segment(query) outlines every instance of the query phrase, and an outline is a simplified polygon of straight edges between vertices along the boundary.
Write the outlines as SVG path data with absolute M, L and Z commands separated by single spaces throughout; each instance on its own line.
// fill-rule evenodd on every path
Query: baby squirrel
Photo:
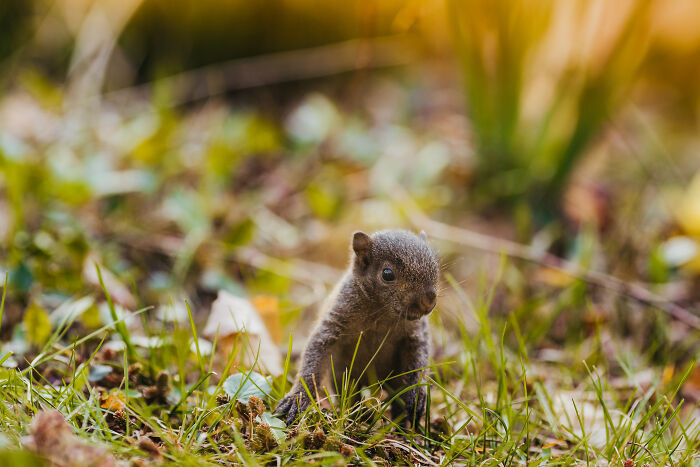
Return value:
M 326 301 L 320 315 L 320 319 L 308 342 L 303 354 L 301 370 L 293 387 L 277 406 L 276 413 L 286 416 L 288 426 L 309 406 L 310 400 L 301 379 L 316 398 L 324 394 L 322 386 L 331 381 L 331 362 L 339 382 L 346 370 L 363 385 L 368 384 L 368 376 L 372 373 L 380 380 L 393 376 L 389 383 L 395 392 L 416 384 L 420 381 L 420 369 L 429 365 L 430 351 L 430 338 L 427 320 L 423 318 L 435 308 L 439 276 L 438 257 L 428 244 L 425 233 L 421 232 L 419 236 L 405 230 L 383 230 L 370 235 L 363 232 L 354 232 L 350 265 Z M 422 419 L 425 410 L 426 390 L 424 386 L 418 386 L 401 394 L 408 421 L 413 428 Z M 397 399 L 392 405 L 392 416 L 398 417 L 403 409 Z

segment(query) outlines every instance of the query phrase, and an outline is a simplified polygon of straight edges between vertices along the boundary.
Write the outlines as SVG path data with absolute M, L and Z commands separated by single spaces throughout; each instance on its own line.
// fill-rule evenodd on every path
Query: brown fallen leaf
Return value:
M 121 393 L 114 392 L 109 394 L 102 394 L 100 397 L 100 407 L 107 410 L 114 412 L 118 410 L 124 410 L 126 401 L 125 395 Z
M 64 467 L 68 466 L 111 467 L 115 465 L 115 460 L 106 448 L 86 441 L 75 435 L 71 427 L 65 420 L 62 414 L 54 409 L 40 412 L 33 418 L 30 430 L 30 435 L 23 439 L 24 443 L 30 450 L 47 459 L 49 465 Z
M 138 448 L 147 453 L 153 458 L 157 460 L 162 460 L 162 454 L 160 449 L 157 444 L 152 441 L 149 437 L 144 436 L 139 438 L 137 444 Z
M 263 320 L 251 302 L 247 299 L 235 296 L 222 290 L 212 305 L 210 314 L 202 334 L 209 339 L 213 339 L 218 334 L 217 353 L 225 359 L 232 352 L 235 345 L 242 345 L 243 349 L 241 361 L 244 365 L 259 367 L 263 373 L 278 375 L 282 374 L 282 363 L 280 354 Z

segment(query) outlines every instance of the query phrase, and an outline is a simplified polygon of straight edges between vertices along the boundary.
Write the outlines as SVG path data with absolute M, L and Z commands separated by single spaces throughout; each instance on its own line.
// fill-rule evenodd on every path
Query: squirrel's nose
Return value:
M 436 292 L 432 289 L 428 289 L 420 300 L 422 308 L 427 312 L 433 309 L 436 303 Z

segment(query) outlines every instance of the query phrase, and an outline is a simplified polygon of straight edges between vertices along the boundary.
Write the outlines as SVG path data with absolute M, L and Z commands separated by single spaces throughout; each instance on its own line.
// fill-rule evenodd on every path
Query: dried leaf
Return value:
M 138 448 L 147 453 L 152 457 L 157 460 L 162 460 L 162 454 L 159 447 L 148 437 L 140 437 L 137 444 Z
M 39 412 L 33 419 L 30 430 L 30 435 L 24 439 L 24 444 L 31 450 L 44 457 L 54 466 L 68 466 L 111 467 L 115 465 L 115 461 L 107 449 L 84 441 L 75 435 L 61 413 L 53 410 Z
M 126 406 L 126 398 L 124 394 L 115 392 L 108 394 L 103 394 L 100 398 L 100 407 L 107 410 L 115 412 L 124 409 Z
M 279 343 L 282 337 L 282 329 L 280 320 L 279 305 L 279 301 L 276 296 L 268 295 L 259 295 L 251 298 L 251 302 L 254 306 L 262 318 L 274 342 Z
M 280 355 L 263 320 L 249 300 L 235 296 L 225 291 L 221 290 L 212 306 L 210 314 L 202 334 L 212 340 L 217 334 L 221 345 L 217 345 L 218 352 L 227 356 L 232 350 L 234 344 L 239 343 L 244 346 L 243 363 L 250 366 L 257 365 L 271 374 L 278 375 L 282 373 L 282 364 Z

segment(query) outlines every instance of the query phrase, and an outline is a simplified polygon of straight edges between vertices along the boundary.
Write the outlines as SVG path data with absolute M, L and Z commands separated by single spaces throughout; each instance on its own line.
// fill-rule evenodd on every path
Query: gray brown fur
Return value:
M 343 372 L 349 370 L 352 362 L 351 377 L 366 386 L 371 375 L 381 381 L 391 376 L 404 375 L 390 380 L 393 390 L 397 391 L 420 382 L 422 368 L 428 367 L 430 356 L 430 336 L 426 316 L 434 308 L 439 278 L 439 265 L 437 256 L 428 244 L 424 232 L 419 236 L 404 230 L 383 230 L 369 236 L 357 231 L 353 237 L 350 266 L 326 301 L 318 323 L 309 340 L 303 355 L 301 370 L 291 391 L 279 402 L 276 412 L 286 417 L 287 424 L 291 424 L 308 406 L 310 401 L 300 379 L 304 381 L 313 395 L 324 395 L 323 386 L 330 387 L 331 356 L 337 380 L 342 381 Z M 411 389 L 402 395 L 403 408 L 399 402 L 392 404 L 392 415 L 397 416 L 404 410 L 413 427 L 423 418 L 425 408 L 426 392 L 424 385 Z M 391 277 L 383 272 L 387 267 L 393 271 L 396 280 L 387 282 L 383 277 Z M 360 342 L 354 362 L 352 360 L 359 338 Z

